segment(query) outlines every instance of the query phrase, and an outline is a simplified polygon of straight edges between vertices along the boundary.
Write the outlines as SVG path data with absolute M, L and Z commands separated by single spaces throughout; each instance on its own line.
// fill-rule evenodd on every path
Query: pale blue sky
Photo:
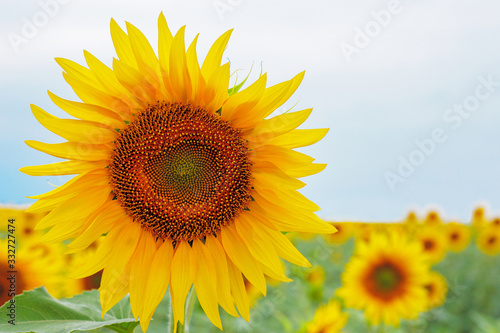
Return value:
M 28 104 L 33 103 L 58 116 L 65 115 L 50 102 L 46 89 L 66 98 L 75 99 L 75 95 L 64 81 L 54 57 L 64 57 L 83 63 L 83 49 L 88 50 L 109 65 L 115 55 L 109 33 L 109 21 L 113 16 L 121 26 L 126 20 L 140 28 L 155 46 L 157 38 L 156 19 L 162 9 L 173 31 L 187 24 L 187 36 L 190 40 L 200 31 L 199 52 L 202 57 L 216 38 L 231 27 L 235 29 L 225 54 L 234 69 L 242 69 L 243 73 L 262 64 L 272 84 L 288 79 L 304 69 L 307 73 L 302 85 L 286 106 L 292 106 L 299 101 L 295 109 L 314 107 L 314 112 L 303 128 L 330 127 L 330 133 L 319 144 L 302 150 L 330 166 L 321 174 L 304 179 L 309 185 L 302 191 L 324 209 L 318 213 L 323 218 L 379 221 L 400 219 L 412 208 L 423 214 L 431 207 L 439 207 L 447 217 L 467 220 L 476 204 L 489 204 L 491 214 L 500 215 L 500 36 L 500 3 L 492 0 L 402 1 L 288 1 L 210 0 L 146 1 L 5 0 L 0 17 L 0 96 L 1 175 L 0 204 L 22 204 L 31 202 L 23 196 L 38 194 L 64 182 L 66 178 L 28 177 L 17 171 L 22 166 L 54 162 L 56 159 L 28 148 L 22 140 L 31 139 L 49 142 L 61 141 L 35 121 Z M 388 183 L 387 176 L 393 180 L 393 187 Z M 260 72 L 254 69 L 253 78 Z

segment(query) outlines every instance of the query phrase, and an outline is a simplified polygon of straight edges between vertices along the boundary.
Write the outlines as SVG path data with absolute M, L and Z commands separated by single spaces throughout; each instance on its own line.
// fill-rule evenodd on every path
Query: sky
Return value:
M 314 111 L 301 128 L 330 127 L 328 135 L 314 146 L 299 149 L 329 166 L 322 173 L 303 179 L 308 185 L 300 191 L 323 208 L 317 214 L 324 219 L 360 221 L 400 221 L 411 209 L 424 216 L 431 209 L 438 209 L 445 219 L 468 221 L 473 209 L 479 205 L 485 206 L 492 217 L 500 215 L 500 39 L 500 2 L 483 0 L 458 0 L 322 1 L 200 0 L 152 1 L 3 0 L 0 16 L 0 169 L 0 203 L 22 205 L 32 203 L 26 196 L 42 193 L 66 182 L 68 177 L 33 177 L 24 175 L 17 170 L 22 166 L 52 163 L 57 159 L 31 149 L 23 143 L 29 139 L 54 143 L 63 141 L 42 127 L 32 115 L 29 105 L 34 104 L 59 117 L 69 117 L 49 101 L 47 89 L 66 99 L 78 100 L 63 78 L 54 57 L 62 57 L 84 64 L 83 50 L 87 50 L 109 66 L 116 55 L 109 32 L 110 19 L 114 18 L 123 28 L 126 20 L 143 31 L 156 50 L 158 14 L 163 11 L 173 32 L 186 25 L 186 39 L 191 40 L 199 32 L 198 48 L 201 59 L 215 39 L 229 29 L 235 28 L 224 56 L 243 77 L 252 69 L 249 80 L 255 80 L 261 70 L 267 72 L 269 86 L 287 80 L 305 69 L 306 74 L 301 86 L 278 113 L 292 107 L 297 110 L 313 107 Z

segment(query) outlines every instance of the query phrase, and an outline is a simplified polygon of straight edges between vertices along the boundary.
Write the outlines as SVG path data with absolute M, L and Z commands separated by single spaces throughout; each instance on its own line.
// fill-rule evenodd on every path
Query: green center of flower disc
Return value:
M 111 181 L 116 197 L 131 216 L 136 221 L 159 237 L 174 240 L 190 240 L 217 233 L 223 226 L 229 224 L 244 207 L 250 198 L 250 165 L 246 141 L 242 139 L 238 130 L 231 127 L 216 114 L 209 114 L 206 110 L 182 103 L 159 103 L 143 111 L 120 134 L 116 142 L 110 165 Z
M 377 267 L 374 271 L 373 276 L 378 289 L 382 291 L 392 291 L 396 287 L 397 287 L 401 279 L 399 272 L 393 267 L 389 265 L 382 265 L 384 266 Z
M 367 289 L 371 294 L 386 301 L 389 301 L 398 296 L 404 289 L 404 275 L 400 268 L 392 262 L 383 262 L 373 267 L 368 273 L 365 281 Z

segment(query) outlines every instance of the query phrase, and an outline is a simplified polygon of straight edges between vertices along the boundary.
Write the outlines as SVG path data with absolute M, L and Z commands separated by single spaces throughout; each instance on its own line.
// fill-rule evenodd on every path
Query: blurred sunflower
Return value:
M 421 250 L 420 244 L 408 241 L 406 237 L 395 233 L 389 235 L 383 234 L 372 234 L 370 243 L 360 242 L 355 254 L 345 268 L 345 272 L 341 275 L 342 285 L 337 291 L 337 295 L 343 298 L 347 307 L 363 310 L 367 319 L 373 324 L 377 325 L 383 322 L 390 325 L 398 326 L 401 318 L 408 319 L 416 318 L 418 314 L 426 309 L 427 295 L 424 285 L 428 278 L 429 267 Z
M 428 280 L 424 286 L 428 293 L 428 307 L 431 308 L 438 307 L 444 304 L 446 299 L 446 295 L 448 290 L 448 285 L 446 279 L 439 273 L 432 271 L 429 275 Z
M 0 219 L 3 221 L 7 221 L 12 218 L 15 220 L 16 234 L 22 239 L 26 239 L 31 237 L 35 232 L 35 227 L 37 222 L 47 214 L 45 213 L 31 213 L 25 212 L 25 208 L 17 207 L 0 207 Z M 7 227 L 5 223 L 0 230 L 5 231 Z M 38 234 L 42 234 L 39 231 Z
M 424 227 L 425 226 L 438 227 L 442 225 L 442 221 L 437 211 L 430 211 L 427 215 L 423 222 Z
M 447 240 L 445 236 L 437 227 L 433 227 L 427 226 L 428 227 L 423 227 L 418 230 L 415 237 L 421 245 L 423 252 L 430 263 L 434 264 L 439 262 L 443 259 L 446 254 L 447 248 Z
M 418 226 L 419 222 L 418 218 L 415 212 L 414 211 L 410 211 L 404 221 L 405 226 L 409 229 L 412 230 L 413 230 Z
M 351 225 L 354 223 L 348 222 L 328 222 L 331 224 L 337 229 L 337 233 L 328 234 L 324 235 L 326 241 L 332 244 L 342 244 L 349 240 L 353 235 L 354 231 L 354 227 Z
M 16 271 L 15 276 L 15 295 L 20 294 L 24 291 L 32 290 L 38 287 L 44 286 L 51 295 L 57 298 L 70 296 L 74 294 L 76 284 L 74 280 L 67 278 L 61 247 L 54 244 L 42 244 L 36 241 L 23 239 L 22 245 L 16 244 L 15 255 L 15 259 L 11 262 L 7 260 L 11 258 L 7 256 L 13 254 L 7 250 L 13 249 L 7 245 L 13 245 L 6 239 L 0 239 L 0 252 L 3 259 L 0 263 L 0 271 L 2 278 L 0 281 L 0 305 L 2 305 L 11 298 L 9 294 L 11 285 L 7 278 L 11 275 L 10 271 Z M 11 263 L 13 267 L 9 266 Z
M 488 222 L 486 217 L 485 210 L 483 207 L 477 207 L 473 212 L 471 220 L 472 225 L 476 231 L 481 229 L 486 226 Z
M 313 320 L 307 324 L 305 332 L 310 333 L 338 333 L 346 324 L 348 320 L 349 315 L 342 312 L 339 302 L 332 299 L 327 305 L 323 305 L 318 307 L 315 313 Z
M 68 246 L 71 252 L 83 250 L 103 234 L 108 233 L 93 258 L 75 272 L 74 277 L 89 276 L 103 269 L 100 291 L 103 314 L 129 292 L 133 315 L 140 319 L 142 329 L 146 331 L 153 313 L 169 286 L 175 324 L 184 322 L 184 304 L 192 284 L 202 308 L 215 326 L 221 328 L 219 305 L 232 315 L 237 316 L 235 305 L 243 318 L 249 320 L 250 315 L 243 275 L 265 296 L 266 290 L 265 275 L 277 280 L 288 281 L 279 257 L 301 266 L 311 265 L 280 231 L 331 233 L 336 230 L 313 214 L 320 208 L 297 191 L 306 184 L 298 179 L 324 170 L 325 165 L 313 163 L 314 159 L 292 149 L 316 143 L 327 133 L 327 129 L 295 129 L 310 116 L 311 109 L 287 113 L 269 118 L 296 90 L 303 78 L 303 72 L 288 81 L 266 88 L 267 74 L 262 75 L 242 92 L 239 84 L 229 89 L 230 73 L 229 63 L 221 64 L 223 53 L 232 31 L 226 32 L 213 44 L 201 66 L 198 62 L 195 39 L 185 51 L 184 26 L 173 36 L 162 13 L 158 20 L 159 32 L 158 57 L 141 31 L 127 22 L 127 34 L 112 19 L 111 34 L 118 57 L 109 68 L 89 53 L 84 52 L 88 68 L 65 59 L 56 59 L 64 70 L 63 76 L 84 103 L 66 100 L 49 93 L 54 103 L 79 120 L 56 118 L 35 105 L 31 109 L 41 125 L 69 141 L 56 144 L 48 144 L 30 140 L 26 142 L 30 147 L 69 161 L 20 169 L 29 176 L 78 174 L 64 185 L 48 193 L 31 197 L 39 200 L 30 207 L 31 212 L 51 211 L 36 228 L 52 228 L 43 238 L 49 243 L 75 238 Z
M 493 256 L 500 254 L 500 228 L 493 226 L 489 226 L 482 228 L 478 233 L 476 237 L 476 243 L 479 249 L 486 254 Z
M 492 221 L 491 219 L 490 225 L 497 227 L 500 227 L 500 217 L 498 217 L 494 218 Z
M 470 242 L 471 238 L 471 232 L 469 226 L 465 225 L 461 223 L 453 222 L 445 224 L 444 228 L 445 236 L 447 240 L 447 248 L 451 251 L 456 252 L 460 252 L 467 248 Z

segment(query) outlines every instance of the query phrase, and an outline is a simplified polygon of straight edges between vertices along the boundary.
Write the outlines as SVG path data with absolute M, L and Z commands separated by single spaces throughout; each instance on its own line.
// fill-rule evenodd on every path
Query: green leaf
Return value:
M 101 309 L 98 290 L 86 291 L 79 295 L 65 299 L 54 299 L 43 286 L 32 291 L 27 291 L 20 295 L 15 296 L 15 326 L 7 321 L 14 319 L 11 315 L 11 302 L 5 303 L 0 309 L 0 316 L 2 320 L 0 324 L 0 332 L 34 332 L 41 333 L 86 331 L 104 328 L 116 332 L 132 332 L 139 323 L 133 317 L 128 296 L 119 302 L 101 318 Z

